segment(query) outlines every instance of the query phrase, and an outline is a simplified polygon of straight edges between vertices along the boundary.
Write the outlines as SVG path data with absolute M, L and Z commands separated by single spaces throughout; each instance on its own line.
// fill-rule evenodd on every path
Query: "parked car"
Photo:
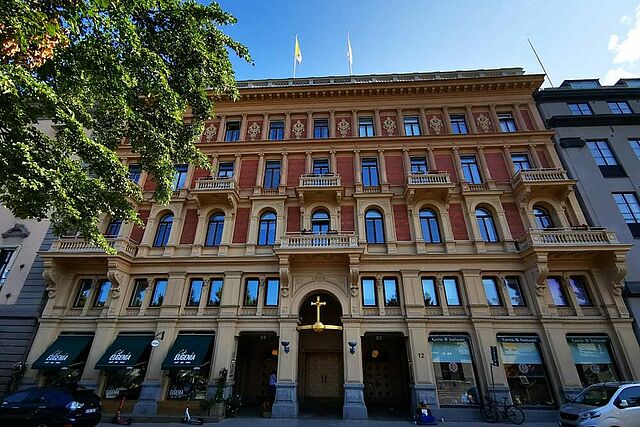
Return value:
M 559 426 L 564 427 L 572 426 L 589 427 L 640 427 L 640 382 L 631 382 L 627 383 L 617 382 L 606 382 L 592 385 L 585 389 L 572 401 L 561 406 L 559 416 Z
M 95 427 L 101 419 L 101 406 L 99 397 L 91 390 L 82 388 L 71 390 L 35 387 L 18 391 L 4 398 L 0 407 L 0 426 L 48 427 L 65 427 L 69 426 L 78 427 Z

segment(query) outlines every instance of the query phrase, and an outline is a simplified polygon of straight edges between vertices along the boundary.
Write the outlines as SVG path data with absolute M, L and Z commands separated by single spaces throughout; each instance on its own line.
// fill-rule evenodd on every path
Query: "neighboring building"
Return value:
M 46 301 L 44 282 L 42 278 L 42 259 L 36 256 L 39 249 L 47 250 L 52 238 L 45 239 L 49 225 L 48 221 L 25 220 L 16 217 L 7 209 L 0 205 L 0 349 L 0 396 L 6 392 L 13 366 L 25 360 L 37 328 L 37 322 Z
M 126 396 L 125 411 L 180 414 L 190 393 L 198 400 L 213 393 L 220 370 L 228 369 L 227 393 L 238 392 L 248 408 L 268 400 L 271 371 L 278 372 L 273 417 L 295 417 L 299 413 L 339 412 L 346 418 L 362 418 L 379 413 L 406 416 L 415 402 L 425 399 L 450 418 L 476 416 L 477 410 L 460 410 L 474 405 L 476 391 L 488 389 L 492 370 L 497 393 L 528 407 L 551 408 L 589 383 L 613 379 L 640 379 L 640 351 L 621 292 L 629 245 L 619 243 L 611 230 L 589 228 L 573 192 L 575 182 L 565 174 L 532 97 L 544 78 L 515 69 L 253 81 L 238 82 L 241 100 L 217 102 L 218 119 L 208 122 L 199 146 L 211 160 L 215 174 L 187 165 L 176 165 L 174 196 L 168 206 L 153 203 L 154 180 L 139 169 L 137 157 L 125 144 L 117 152 L 145 192 L 138 209 L 146 229 L 105 217 L 101 225 L 118 254 L 107 255 L 79 239 L 56 239 L 44 255 L 49 297 L 31 353 L 25 383 L 72 381 L 95 387 L 110 411 Z M 491 368 L 491 346 L 497 346 L 501 365 Z
M 640 185 L 640 79 L 622 79 L 612 86 L 601 86 L 597 79 L 564 81 L 560 87 L 544 89 L 535 95 L 542 115 L 550 128 L 555 130 L 555 146 L 562 162 L 570 177 L 578 180 L 577 186 L 578 198 L 590 225 L 605 227 L 614 232 L 621 242 L 634 245 L 627 255 L 627 270 L 618 273 L 627 277 L 624 295 L 631 312 L 636 319 L 634 326 L 637 336 L 640 340 L 640 327 L 637 320 L 640 316 L 640 245 L 640 206 L 638 192 Z

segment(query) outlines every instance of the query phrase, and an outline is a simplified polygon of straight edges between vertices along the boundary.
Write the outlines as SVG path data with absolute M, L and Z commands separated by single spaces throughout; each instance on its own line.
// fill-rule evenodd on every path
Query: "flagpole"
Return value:
M 350 42 L 349 31 L 347 31 L 348 52 L 348 53 L 349 73 L 351 77 L 352 73 L 352 51 Z
M 295 80 L 296 74 L 296 55 L 297 37 L 297 33 L 295 36 L 294 50 L 293 63 L 293 77 Z

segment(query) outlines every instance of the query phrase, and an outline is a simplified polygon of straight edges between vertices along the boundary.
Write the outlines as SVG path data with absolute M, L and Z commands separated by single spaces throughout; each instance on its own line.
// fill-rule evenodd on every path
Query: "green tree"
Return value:
M 128 180 L 128 172 L 116 155 L 124 140 L 140 158 L 139 163 L 157 182 L 154 198 L 163 204 L 169 201 L 175 164 L 190 163 L 209 168 L 206 158 L 195 145 L 207 119 L 213 114 L 214 100 L 222 96 L 237 98 L 234 75 L 229 58 L 230 51 L 250 62 L 248 50 L 219 29 L 237 21 L 216 4 L 203 5 L 191 0 L 2 0 L 0 7 L 0 203 L 22 218 L 50 218 L 57 235 L 75 229 L 85 238 L 108 248 L 97 227 L 99 215 L 105 213 L 125 221 L 139 221 L 134 203 L 142 198 L 140 187 Z M 56 137 L 49 137 L 39 124 L 43 118 L 51 119 Z

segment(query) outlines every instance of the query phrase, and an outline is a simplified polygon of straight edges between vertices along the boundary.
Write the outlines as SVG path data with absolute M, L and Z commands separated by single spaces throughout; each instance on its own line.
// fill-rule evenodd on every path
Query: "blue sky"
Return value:
M 297 77 L 349 74 L 346 52 L 346 31 L 350 31 L 355 74 L 437 71 L 520 66 L 530 73 L 542 72 L 526 40 L 531 38 L 554 84 L 558 85 L 565 79 L 599 77 L 602 83 L 612 84 L 620 77 L 640 76 L 640 0 L 496 0 L 490 1 L 450 0 L 220 0 L 222 7 L 238 18 L 238 24 L 223 29 L 226 33 L 248 46 L 255 62 L 255 67 L 233 58 L 237 80 L 292 77 L 294 36 L 297 32 L 304 58 L 297 70 Z

